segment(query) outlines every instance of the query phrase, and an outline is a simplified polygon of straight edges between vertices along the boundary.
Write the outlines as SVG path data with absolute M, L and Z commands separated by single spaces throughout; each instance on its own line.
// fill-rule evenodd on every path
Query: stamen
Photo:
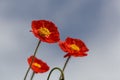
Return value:
M 44 37 L 48 37 L 51 33 L 50 32 L 47 28 L 43 27 L 40 27 L 42 28 L 38 29 L 40 35 Z
M 41 65 L 37 63 L 33 63 L 32 65 L 37 67 L 40 68 L 41 68 Z
M 81 49 L 75 44 L 72 44 L 71 46 L 70 44 L 70 48 L 73 50 L 78 51 Z

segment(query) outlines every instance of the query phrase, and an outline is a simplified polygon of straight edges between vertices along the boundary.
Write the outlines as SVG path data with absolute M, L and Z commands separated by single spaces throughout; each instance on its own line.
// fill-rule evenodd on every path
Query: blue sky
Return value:
M 68 36 L 82 39 L 86 44 L 90 50 L 87 57 L 77 58 L 72 58 L 69 63 L 65 71 L 65 74 L 66 80 L 116 80 L 120 80 L 120 75 L 119 77 L 120 71 L 120 38 L 119 33 L 120 35 L 120 0 L 0 0 L 0 65 L 1 63 L 0 70 L 0 79 L 5 80 L 22 80 L 24 76 L 28 66 L 26 59 L 34 52 L 34 48 L 35 48 L 38 40 L 29 31 L 31 28 L 31 20 L 45 19 L 53 21 L 58 27 L 59 31 L 61 35 L 61 39 L 63 40 Z M 64 64 L 65 60 L 63 57 L 65 53 L 58 48 L 57 44 L 53 44 L 41 43 L 37 56 L 49 64 L 52 68 L 57 66 L 62 68 L 63 64 Z M 42 79 L 45 80 L 49 72 L 48 72 L 44 74 L 39 74 L 35 76 L 34 80 L 38 80 Z M 56 72 L 55 73 L 51 79 L 57 80 L 56 76 L 60 75 Z

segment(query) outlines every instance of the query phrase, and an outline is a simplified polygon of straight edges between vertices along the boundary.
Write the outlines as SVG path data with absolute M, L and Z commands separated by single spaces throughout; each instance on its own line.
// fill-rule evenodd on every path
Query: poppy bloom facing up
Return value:
M 50 43 L 54 43 L 59 41 L 60 40 L 59 35 L 59 34 L 58 30 L 56 26 L 53 22 L 45 20 L 33 20 L 32 23 L 32 31 L 34 35 L 42 41 L 45 42 Z
M 87 56 L 86 52 L 89 51 L 85 44 L 84 43 L 84 42 L 79 39 L 75 39 L 73 38 L 67 37 L 65 41 L 64 42 L 60 41 L 59 44 L 60 48 L 65 52 L 67 52 L 67 53 L 64 57 L 72 56 L 79 57 Z
M 38 59 L 35 57 L 33 62 L 31 66 L 31 69 L 36 73 L 43 73 L 48 71 L 49 70 L 49 66 L 44 62 L 42 60 Z M 28 63 L 30 66 L 33 56 L 30 56 L 28 59 Z

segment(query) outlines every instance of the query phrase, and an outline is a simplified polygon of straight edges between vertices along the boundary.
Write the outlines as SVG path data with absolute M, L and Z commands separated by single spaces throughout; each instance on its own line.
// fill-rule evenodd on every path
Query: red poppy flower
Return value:
M 64 57 L 72 56 L 79 57 L 87 56 L 86 52 L 89 51 L 88 49 L 82 40 L 78 39 L 76 39 L 68 37 L 67 39 L 66 37 L 66 40 L 64 42 L 62 41 L 59 42 L 59 45 L 61 49 L 65 52 L 67 52 L 67 53 Z
M 43 73 L 48 71 L 49 70 L 49 66 L 44 62 L 42 60 L 38 59 L 35 57 L 33 62 L 31 66 L 31 69 L 36 73 Z M 28 59 L 28 63 L 30 66 L 33 56 L 30 56 Z
M 59 41 L 60 40 L 59 35 L 59 34 L 58 30 L 56 26 L 53 22 L 45 20 L 33 20 L 32 23 L 32 30 L 31 30 L 35 36 L 41 40 L 41 41 L 49 43 L 54 43 Z

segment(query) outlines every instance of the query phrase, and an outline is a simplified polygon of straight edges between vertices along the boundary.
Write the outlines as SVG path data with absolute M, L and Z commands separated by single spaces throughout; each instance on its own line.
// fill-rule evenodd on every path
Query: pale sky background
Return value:
M 86 44 L 90 50 L 87 57 L 82 57 L 76 58 L 72 57 L 65 71 L 65 80 L 120 80 L 120 0 L 0 0 L 0 80 L 23 80 L 23 78 L 28 67 L 27 60 L 25 59 L 31 55 L 32 55 L 37 44 L 37 40 L 29 30 L 31 30 L 31 21 L 33 20 L 44 19 L 53 21 L 58 27 L 59 31 L 61 35 L 61 39 L 63 40 L 68 36 L 82 39 Z M 65 54 L 58 46 L 57 44 L 53 44 L 41 43 L 37 56 L 44 61 L 52 68 L 57 66 L 61 68 L 62 68 L 63 65 L 66 59 L 62 58 Z M 47 72 L 47 73 L 35 75 L 35 76 L 34 80 L 46 80 L 47 77 L 49 72 Z M 57 71 L 52 74 L 52 76 L 50 80 L 57 80 L 58 75 L 59 75 Z M 28 78 L 31 75 L 29 74 Z

